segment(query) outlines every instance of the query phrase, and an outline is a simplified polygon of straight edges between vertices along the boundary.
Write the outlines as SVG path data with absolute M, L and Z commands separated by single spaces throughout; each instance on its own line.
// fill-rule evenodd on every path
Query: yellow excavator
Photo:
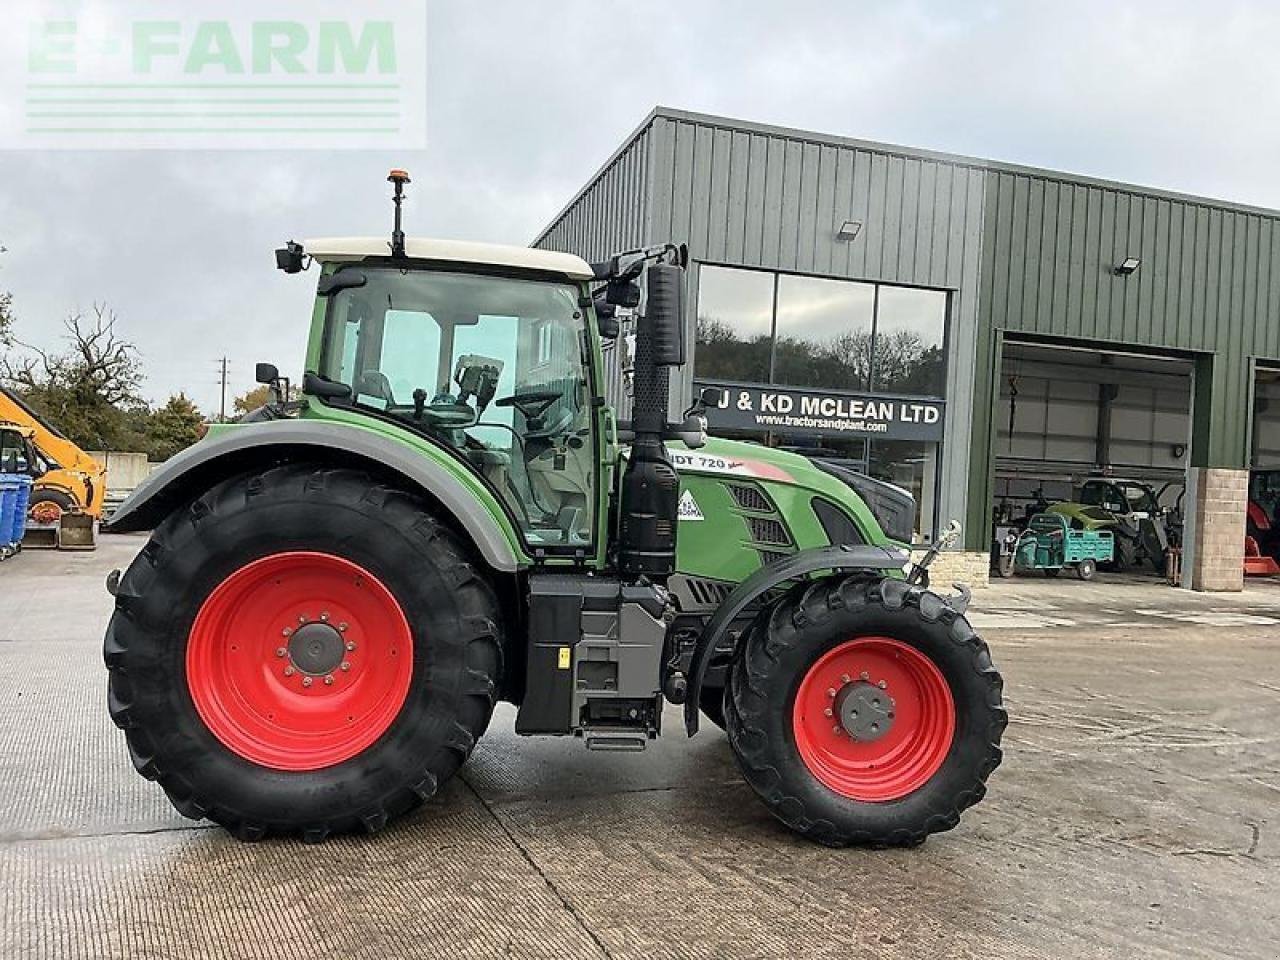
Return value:
M 0 386 L 0 423 L 17 430 L 30 443 L 38 460 L 32 472 L 37 474 L 31 495 L 24 546 L 69 549 L 93 549 L 96 545 L 97 524 L 101 517 L 106 490 L 106 469 L 77 445 L 44 420 L 12 391 Z

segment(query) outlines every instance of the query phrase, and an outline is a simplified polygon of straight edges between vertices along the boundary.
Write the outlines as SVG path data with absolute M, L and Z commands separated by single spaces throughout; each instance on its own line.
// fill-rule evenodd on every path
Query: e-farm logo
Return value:
M 0 113 L 0 145 L 13 148 L 57 149 L 152 148 L 182 149 L 421 148 L 425 146 L 426 0 L 234 0 L 212 4 L 186 4 L 148 0 L 76 3 L 34 0 L 20 4 L 19 26 L 0 47 L 6 104 Z M 25 48 L 10 50 L 16 38 Z

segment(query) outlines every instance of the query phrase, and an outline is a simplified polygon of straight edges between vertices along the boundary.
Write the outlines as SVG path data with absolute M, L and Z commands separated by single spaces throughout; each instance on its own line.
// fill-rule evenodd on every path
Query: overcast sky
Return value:
M 387 232 L 386 169 L 403 165 L 414 175 L 405 221 L 410 233 L 528 243 L 655 104 L 1051 168 L 1280 208 L 1280 72 L 1280 5 L 1257 3 L 1052 3 L 688 2 L 672 4 L 460 0 L 428 3 L 428 147 L 425 151 L 191 152 L 0 152 L 0 288 L 13 291 L 20 337 L 55 346 L 62 316 L 104 300 L 118 313 L 120 332 L 137 344 L 145 364 L 149 400 L 183 389 L 206 410 L 217 410 L 216 358 L 229 357 L 233 393 L 251 387 L 253 362 L 270 359 L 294 374 L 300 368 L 315 274 L 286 277 L 273 269 L 272 249 L 287 237 Z

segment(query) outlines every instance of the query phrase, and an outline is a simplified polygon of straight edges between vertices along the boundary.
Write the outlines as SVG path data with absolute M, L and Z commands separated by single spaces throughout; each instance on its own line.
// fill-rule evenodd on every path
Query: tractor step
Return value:
M 624 752 L 640 752 L 646 749 L 647 743 L 647 737 L 643 734 L 639 734 L 612 732 L 595 732 L 587 731 L 583 734 L 588 750 L 599 751 Z

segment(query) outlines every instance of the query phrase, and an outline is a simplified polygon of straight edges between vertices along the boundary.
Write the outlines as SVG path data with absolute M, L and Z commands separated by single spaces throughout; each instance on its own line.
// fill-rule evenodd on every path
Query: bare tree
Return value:
M 94 304 L 91 314 L 75 313 L 64 319 L 66 349 L 56 353 L 14 339 L 21 352 L 0 359 L 0 376 L 76 442 L 93 447 L 121 449 L 129 422 L 128 411 L 143 405 L 138 391 L 142 381 L 141 361 L 134 346 L 115 332 L 116 316 L 105 304 Z
M 0 291 L 0 349 L 6 349 L 12 346 L 12 295 L 7 291 Z M 7 248 L 0 244 L 0 254 L 6 253 Z
M 21 389 L 34 390 L 52 389 L 91 394 L 110 404 L 136 402 L 142 378 L 140 360 L 133 344 L 119 337 L 115 331 L 116 315 L 103 304 L 93 304 L 91 317 L 79 312 L 68 316 L 63 322 L 68 349 L 57 354 L 20 341 L 14 341 L 27 352 L 27 356 L 4 359 L 2 375 Z

